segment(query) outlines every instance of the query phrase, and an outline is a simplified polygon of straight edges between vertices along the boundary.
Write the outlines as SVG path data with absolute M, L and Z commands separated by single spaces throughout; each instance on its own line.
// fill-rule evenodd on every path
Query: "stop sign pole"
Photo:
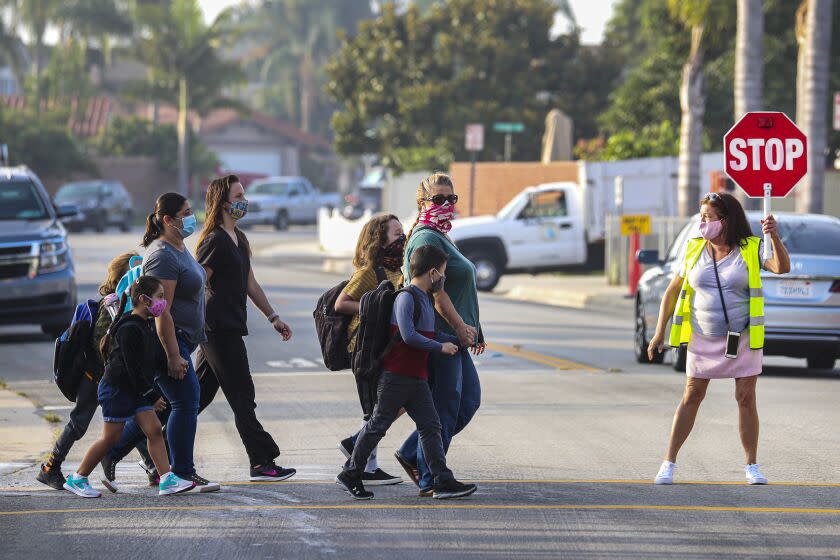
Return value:
M 771 201 L 773 197 L 786 197 L 807 172 L 807 138 L 797 126 L 782 112 L 748 112 L 724 136 L 725 173 L 751 198 L 763 197 L 764 202 L 765 217 L 771 214 Z M 764 236 L 764 261 L 773 258 L 772 240 L 769 234 Z

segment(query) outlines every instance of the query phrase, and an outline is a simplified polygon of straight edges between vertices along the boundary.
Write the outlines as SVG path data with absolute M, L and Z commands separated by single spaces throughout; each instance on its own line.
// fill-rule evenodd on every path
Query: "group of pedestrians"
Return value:
M 99 496 L 87 479 L 97 462 L 102 463 L 105 487 L 116 493 L 115 465 L 136 447 L 151 481 L 164 495 L 188 490 L 215 491 L 220 487 L 195 473 L 193 454 L 198 416 L 221 388 L 234 414 L 235 424 L 249 459 L 251 481 L 282 481 L 294 475 L 296 470 L 278 466 L 279 446 L 257 419 L 254 388 L 244 338 L 248 334 L 246 305 L 249 297 L 285 342 L 292 337 L 292 329 L 279 318 L 252 272 L 250 242 L 235 222 L 247 213 L 248 203 L 238 177 L 229 175 L 210 182 L 206 199 L 206 220 L 193 257 L 183 241 L 197 230 L 189 200 L 175 192 L 161 195 L 148 219 L 142 245 L 146 250 L 140 271 L 130 268 L 134 253 L 121 254 L 110 263 L 91 339 L 98 359 L 89 359 L 69 421 L 37 476 L 38 481 L 88 497 Z M 474 267 L 448 236 L 458 200 L 451 177 L 437 172 L 421 182 L 416 195 L 418 218 L 406 236 L 397 216 L 380 214 L 363 226 L 353 261 L 356 270 L 334 303 L 335 312 L 347 316 L 347 351 L 357 352 L 361 305 L 365 296 L 387 284 L 396 292 L 387 336 L 391 338 L 376 378 L 355 377 L 364 422 L 360 429 L 337 445 L 347 460 L 335 480 L 356 500 L 374 497 L 365 487 L 401 483 L 403 478 L 384 472 L 377 459 L 377 446 L 395 420 L 406 412 L 417 426 L 393 454 L 422 497 L 449 498 L 470 495 L 477 487 L 456 481 L 445 460 L 452 439 L 469 424 L 481 404 L 481 387 L 472 356 L 485 352 Z M 672 484 L 677 454 L 689 435 L 710 379 L 735 378 L 748 483 L 767 483 L 757 464 L 758 422 L 755 385 L 763 363 L 764 324 L 760 269 L 780 274 L 790 271 L 790 261 L 771 215 L 762 220 L 762 231 L 772 239 L 773 258 L 762 260 L 763 241 L 753 235 L 741 204 L 731 195 L 711 192 L 702 199 L 700 237 L 689 239 L 682 264 L 664 295 L 655 334 L 648 349 L 651 358 L 664 347 L 667 322 L 673 317 L 669 345 L 687 345 L 687 380 L 685 394 L 675 414 L 667 453 L 654 482 Z M 91 446 L 77 471 L 65 479 L 60 468 L 71 446 L 84 435 L 99 403 L 105 423 L 102 437 Z M 115 293 L 127 277 L 131 281 L 125 293 Z M 198 347 L 197 366 L 190 358 Z
M 248 211 L 243 188 L 237 176 L 229 175 L 210 182 L 206 203 L 207 218 L 194 257 L 186 247 L 185 239 L 195 233 L 197 225 L 189 200 L 177 193 L 162 194 L 149 216 L 141 245 L 146 249 L 140 270 L 128 270 L 131 254 L 121 255 L 110 264 L 108 278 L 99 291 L 103 296 L 92 339 L 79 396 L 68 424 L 36 478 L 56 489 L 63 488 L 84 497 L 100 496 L 87 479 L 97 461 L 102 463 L 105 487 L 116 493 L 115 465 L 136 446 L 140 451 L 151 484 L 159 485 L 161 495 L 188 490 L 203 492 L 218 491 L 221 486 L 196 474 L 193 454 L 198 416 L 221 388 L 234 414 L 236 426 L 250 460 L 250 480 L 286 480 L 297 471 L 275 465 L 279 447 L 256 419 L 255 393 L 243 338 L 246 334 L 247 298 L 252 300 L 285 342 L 292 337 L 292 329 L 278 317 L 252 271 L 248 239 L 235 223 Z M 98 403 L 103 407 L 103 435 L 89 450 L 78 470 L 65 479 L 60 467 L 72 444 L 83 436 Z M 128 294 L 113 294 L 121 278 L 130 278 Z M 115 298 L 121 299 L 111 322 L 103 315 Z M 190 357 L 199 346 L 198 370 Z M 161 427 L 165 425 L 165 438 L 150 434 Z M 161 444 L 169 451 L 161 453 Z

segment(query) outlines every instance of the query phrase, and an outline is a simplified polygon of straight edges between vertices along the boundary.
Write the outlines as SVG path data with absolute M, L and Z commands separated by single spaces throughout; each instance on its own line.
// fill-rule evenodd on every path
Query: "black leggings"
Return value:
M 251 465 L 264 465 L 272 462 L 280 455 L 280 450 L 271 435 L 265 431 L 256 416 L 255 389 L 249 366 L 247 353 L 243 338 L 237 335 L 216 335 L 208 334 L 208 341 L 202 345 L 197 359 L 196 370 L 201 379 L 202 389 L 202 401 L 209 397 L 210 402 L 217 390 L 221 388 L 234 414 L 235 424 L 248 455 Z

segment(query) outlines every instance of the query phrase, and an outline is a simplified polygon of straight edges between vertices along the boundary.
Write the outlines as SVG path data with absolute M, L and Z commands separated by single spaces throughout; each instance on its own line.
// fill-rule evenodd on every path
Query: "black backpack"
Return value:
M 353 315 L 342 314 L 335 311 L 335 303 L 349 281 L 343 281 L 320 296 L 313 314 L 315 326 L 325 365 L 331 371 L 339 371 L 351 368 L 351 358 L 347 348 L 349 343 L 348 334 L 348 327 Z M 383 268 L 376 267 L 377 282 L 386 280 L 387 276 Z
M 86 367 L 89 359 L 99 359 L 88 354 L 92 351 L 91 340 L 100 302 L 90 299 L 83 303 L 77 305 L 71 324 L 60 337 L 56 339 L 53 365 L 54 381 L 62 393 L 68 400 L 75 402 L 82 377 L 85 373 Z
M 404 291 L 410 293 L 414 300 L 413 322 L 416 324 L 421 312 L 420 302 L 413 290 L 407 289 L 395 290 L 393 285 L 390 281 L 386 280 L 381 282 L 377 288 L 362 297 L 360 303 L 360 325 L 357 333 L 356 346 L 352 358 L 352 369 L 357 378 L 365 380 L 371 383 L 381 374 L 381 362 L 395 344 L 401 340 L 399 332 L 391 336 L 391 321 L 394 303 L 398 294 Z

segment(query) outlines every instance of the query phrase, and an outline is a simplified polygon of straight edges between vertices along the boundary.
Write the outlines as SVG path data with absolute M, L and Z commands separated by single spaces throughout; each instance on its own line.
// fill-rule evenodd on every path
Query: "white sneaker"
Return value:
M 67 490 L 79 496 L 86 498 L 96 498 L 101 497 L 101 493 L 93 488 L 89 483 L 88 478 L 86 477 L 79 476 L 74 473 L 67 478 L 63 486 Z
M 768 480 L 761 472 L 758 464 L 752 464 L 745 466 L 744 470 L 747 480 L 750 485 L 763 485 L 768 484 Z
M 162 477 L 159 484 L 159 496 L 182 493 L 190 490 L 197 484 L 191 480 L 185 480 L 179 477 L 171 471 Z
M 673 473 L 677 466 L 676 464 L 668 461 L 663 461 L 658 473 L 654 480 L 654 484 L 661 485 L 669 485 L 673 484 Z

